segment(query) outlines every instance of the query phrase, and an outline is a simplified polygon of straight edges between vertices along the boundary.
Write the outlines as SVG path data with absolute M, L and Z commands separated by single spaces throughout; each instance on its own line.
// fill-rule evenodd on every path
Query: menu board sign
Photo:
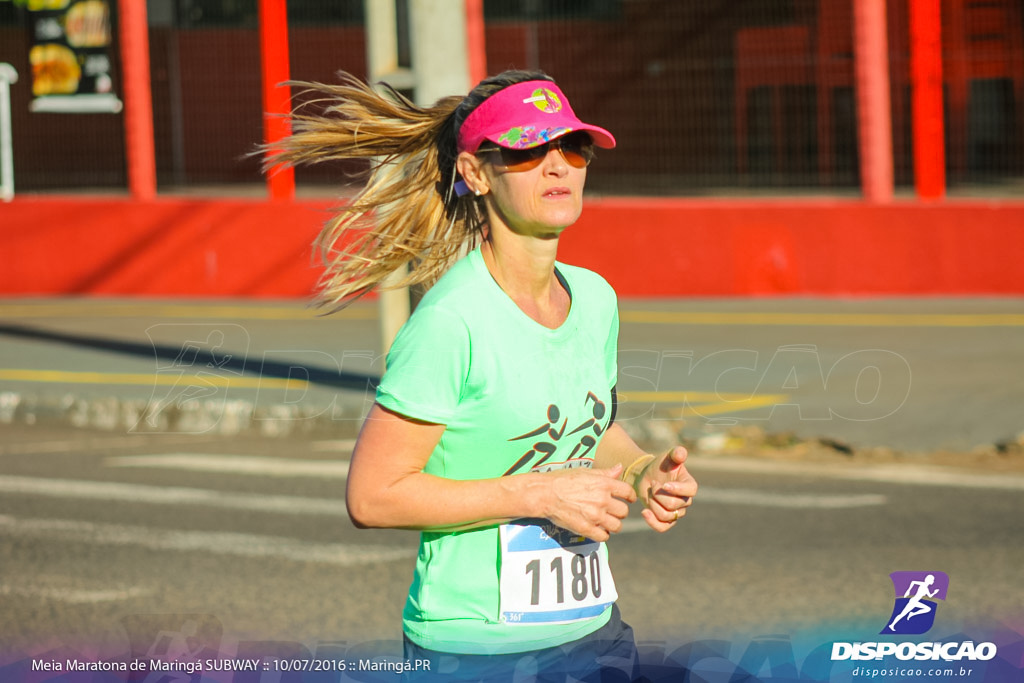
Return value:
M 115 94 L 112 67 L 112 32 L 109 0 L 26 0 L 31 36 L 30 61 L 32 72 L 32 89 L 34 98 L 30 106 L 31 111 L 73 113 L 120 112 L 123 105 Z

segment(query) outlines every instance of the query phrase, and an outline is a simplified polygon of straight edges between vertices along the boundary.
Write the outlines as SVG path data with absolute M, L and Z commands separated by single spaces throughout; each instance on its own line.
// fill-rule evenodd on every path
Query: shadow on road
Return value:
M 190 346 L 187 365 L 200 367 L 207 366 L 239 374 L 244 373 L 268 378 L 295 379 L 305 372 L 305 381 L 327 387 L 362 391 L 368 388 L 376 389 L 380 376 L 348 372 L 335 368 L 292 362 L 269 361 L 265 359 L 250 359 L 244 354 L 232 353 L 228 350 L 212 349 Z M 70 346 L 144 358 L 155 358 L 159 362 L 178 364 L 186 350 L 181 346 L 174 346 L 152 343 L 146 344 L 107 338 L 42 330 L 24 326 L 7 324 L 0 326 L 0 335 L 22 339 L 56 343 Z

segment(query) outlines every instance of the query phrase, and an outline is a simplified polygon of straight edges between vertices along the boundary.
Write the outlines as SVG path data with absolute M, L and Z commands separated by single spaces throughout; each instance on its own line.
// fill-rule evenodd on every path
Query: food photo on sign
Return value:
M 115 92 L 112 57 L 113 49 L 111 8 L 108 0 L 29 0 L 25 6 L 31 37 L 29 60 L 32 72 L 32 92 L 34 99 L 29 107 L 36 112 L 71 113 L 118 113 L 123 106 Z

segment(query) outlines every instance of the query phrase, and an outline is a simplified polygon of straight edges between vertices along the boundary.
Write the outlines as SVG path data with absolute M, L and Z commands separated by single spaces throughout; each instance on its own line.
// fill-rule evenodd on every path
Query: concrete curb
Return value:
M 0 425 L 11 424 L 44 427 L 68 427 L 98 431 L 149 434 L 169 433 L 226 436 L 255 436 L 271 438 L 287 438 L 291 437 L 349 439 L 356 437 L 371 403 L 364 396 L 335 394 L 330 403 L 257 403 L 242 399 L 191 400 L 177 404 L 163 404 L 148 398 L 128 398 L 111 395 L 83 395 L 72 392 L 47 395 L 0 390 Z M 626 418 L 619 422 L 634 440 L 653 450 L 665 450 L 681 443 L 692 447 L 697 439 L 670 421 L 645 418 Z
M 311 405 L 287 404 L 256 405 L 253 401 L 234 399 L 195 400 L 176 404 L 162 404 L 146 399 L 111 396 L 83 396 L 68 392 L 60 396 L 25 394 L 13 391 L 0 392 L 0 424 L 71 427 L 104 431 L 119 431 L 135 433 L 189 433 L 227 436 L 238 435 L 256 435 L 270 437 L 309 436 L 337 438 L 353 438 L 358 432 L 366 411 L 352 404 Z
M 176 404 L 165 404 L 146 398 L 126 398 L 110 395 L 90 396 L 67 392 L 60 395 L 40 395 L 0 390 L 0 425 L 76 428 L 84 430 L 138 434 L 190 434 L 221 437 L 244 436 L 277 439 L 355 439 L 371 404 L 364 394 L 336 393 L 330 402 L 276 403 L 258 405 L 252 401 L 240 399 L 189 400 Z M 730 457 L 762 462 L 773 469 L 811 462 L 815 467 L 941 464 L 1002 473 L 1024 472 L 1024 432 L 1002 442 L 978 445 L 968 453 L 952 454 L 944 451 L 911 453 L 878 447 L 857 448 L 830 438 L 797 437 L 791 433 L 766 433 L 757 428 L 696 429 L 683 421 L 654 417 L 624 417 L 618 422 L 639 445 L 652 452 L 662 452 L 682 444 L 704 464 L 729 461 Z

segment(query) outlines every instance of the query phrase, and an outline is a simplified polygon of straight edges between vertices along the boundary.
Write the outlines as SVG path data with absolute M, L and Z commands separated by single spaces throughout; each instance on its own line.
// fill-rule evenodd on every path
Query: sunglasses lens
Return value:
M 593 142 L 587 133 L 580 132 L 567 135 L 545 144 L 526 149 L 511 149 L 500 147 L 482 150 L 477 153 L 492 155 L 495 165 L 505 171 L 512 172 L 523 172 L 538 167 L 547 155 L 552 146 L 557 147 L 567 163 L 576 168 L 586 168 L 595 156 Z
M 593 143 L 589 135 L 585 133 L 577 133 L 568 135 L 558 140 L 562 155 L 569 164 L 577 168 L 586 168 L 595 156 Z
M 500 150 L 501 158 L 501 166 L 506 170 L 512 172 L 521 172 L 530 170 L 540 165 L 547 153 L 548 148 L 546 144 L 537 147 L 526 149 L 507 149 L 503 148 Z

